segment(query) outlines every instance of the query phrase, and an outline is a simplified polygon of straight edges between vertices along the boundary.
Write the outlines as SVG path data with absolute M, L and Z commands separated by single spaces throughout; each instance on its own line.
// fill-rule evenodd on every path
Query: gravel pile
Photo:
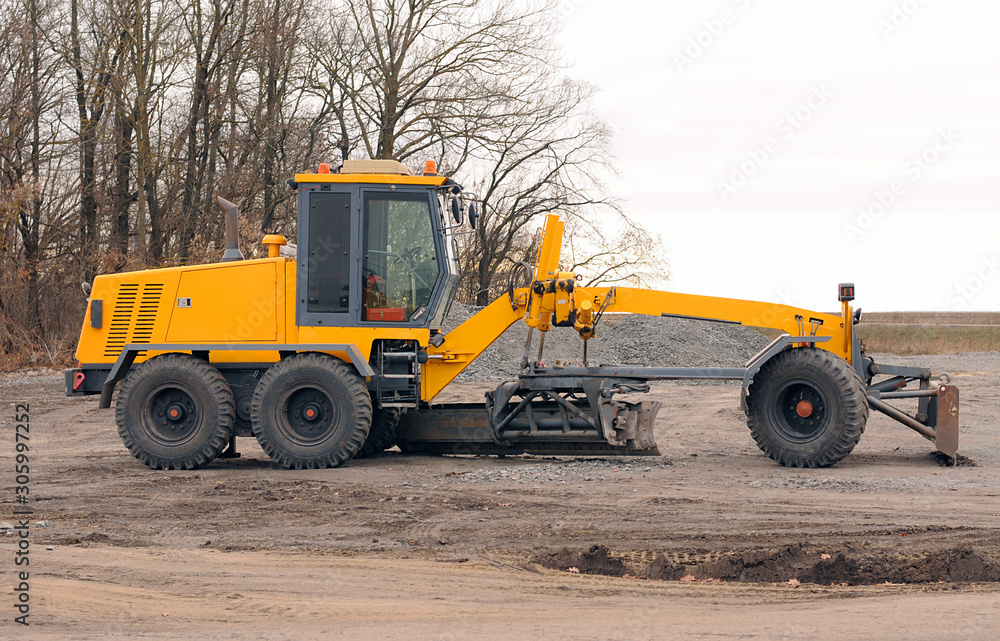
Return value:
M 589 365 L 632 364 L 655 366 L 703 367 L 742 367 L 748 359 L 769 343 L 768 339 L 757 331 L 743 326 L 675 318 L 608 314 L 601 320 L 595 337 L 588 342 Z M 468 380 L 509 380 L 518 375 L 528 329 L 520 320 L 498 338 L 489 349 L 472 363 L 459 378 Z M 543 360 L 547 365 L 582 364 L 582 342 L 573 328 L 553 328 L 545 337 Z M 479 309 L 455 302 L 443 328 L 446 332 L 470 318 Z M 539 332 L 534 332 L 530 359 L 536 359 Z

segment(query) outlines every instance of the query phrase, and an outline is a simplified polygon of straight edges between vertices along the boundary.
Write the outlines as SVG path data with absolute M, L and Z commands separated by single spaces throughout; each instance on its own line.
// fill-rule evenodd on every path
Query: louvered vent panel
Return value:
M 130 343 L 149 343 L 151 338 L 156 319 L 156 314 L 159 304 L 164 284 L 146 284 L 143 289 L 137 312 L 132 337 Z
M 118 356 L 127 343 L 150 343 L 156 320 L 156 315 L 163 289 L 163 284 L 145 284 L 141 289 L 139 284 L 121 284 L 115 304 L 105 349 L 105 356 Z
M 126 344 L 138 293 L 139 285 L 132 283 L 125 283 L 120 285 L 117 297 L 114 306 L 105 349 L 105 356 L 117 356 Z

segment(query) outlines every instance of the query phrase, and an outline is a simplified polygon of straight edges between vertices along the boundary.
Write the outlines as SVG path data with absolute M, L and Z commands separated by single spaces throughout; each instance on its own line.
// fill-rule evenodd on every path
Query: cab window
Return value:
M 410 320 L 417 311 L 429 304 L 431 293 L 440 273 L 432 224 L 429 197 L 423 193 L 378 193 L 366 192 L 363 201 L 362 320 L 371 321 L 404 322 Z
M 307 311 L 313 313 L 348 313 L 350 290 L 350 206 L 351 194 L 315 192 L 311 195 L 309 215 L 309 235 L 307 261 L 308 268 L 307 281 Z

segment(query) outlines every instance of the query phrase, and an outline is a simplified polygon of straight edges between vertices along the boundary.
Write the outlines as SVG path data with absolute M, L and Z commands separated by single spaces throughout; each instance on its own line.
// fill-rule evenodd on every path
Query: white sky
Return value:
M 867 310 L 1000 310 L 1000 4 L 995 0 L 659 0 L 561 0 L 565 23 L 562 37 L 571 75 L 602 87 L 595 107 L 616 127 L 615 156 L 622 177 L 608 181 L 629 214 L 662 236 L 672 271 L 670 290 L 787 303 L 819 310 L 836 310 L 836 283 L 855 281 L 858 305 Z M 863 209 L 872 209 L 879 217 L 858 218 Z M 889 205 L 882 214 L 878 193 Z

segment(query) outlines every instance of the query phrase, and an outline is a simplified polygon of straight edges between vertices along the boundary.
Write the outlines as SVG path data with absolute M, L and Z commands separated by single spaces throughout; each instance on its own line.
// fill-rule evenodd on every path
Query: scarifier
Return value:
M 281 235 L 264 236 L 268 258 L 246 261 L 236 244 L 236 206 L 220 197 L 219 205 L 227 219 L 227 247 L 222 262 L 98 276 L 93 284 L 77 353 L 80 366 L 66 371 L 67 395 L 100 394 L 100 407 L 108 409 L 117 388 L 116 419 L 122 441 L 137 459 L 155 469 L 194 468 L 236 454 L 236 438 L 254 436 L 277 464 L 291 468 L 330 467 L 398 445 L 405 452 L 505 454 L 656 454 L 653 432 L 660 402 L 633 400 L 659 380 L 740 380 L 741 398 L 753 439 L 768 456 L 785 466 L 820 467 L 836 464 L 855 448 L 872 408 L 919 432 L 952 462 L 958 448 L 958 391 L 946 375 L 924 369 L 877 364 L 865 355 L 854 330 L 861 313 L 852 309 L 853 284 L 839 285 L 840 314 L 819 313 L 777 304 L 631 288 L 580 286 L 578 275 L 558 268 L 564 223 L 554 214 L 545 219 L 535 263 L 512 270 L 508 292 L 448 333 L 440 331 L 460 278 L 455 230 L 477 222 L 476 197 L 428 163 L 420 176 L 396 161 L 347 161 L 332 174 L 327 165 L 289 181 L 298 198 L 298 245 L 292 249 Z M 779 329 L 783 333 L 739 369 L 590 365 L 586 350 L 604 315 L 614 311 Z M 433 404 L 434 398 L 511 325 L 523 319 L 529 329 L 518 380 L 502 383 L 480 404 Z M 576 331 L 581 339 L 581 366 L 553 367 L 543 364 L 544 339 L 548 331 Z M 917 410 L 909 414 L 886 401 L 914 398 Z

